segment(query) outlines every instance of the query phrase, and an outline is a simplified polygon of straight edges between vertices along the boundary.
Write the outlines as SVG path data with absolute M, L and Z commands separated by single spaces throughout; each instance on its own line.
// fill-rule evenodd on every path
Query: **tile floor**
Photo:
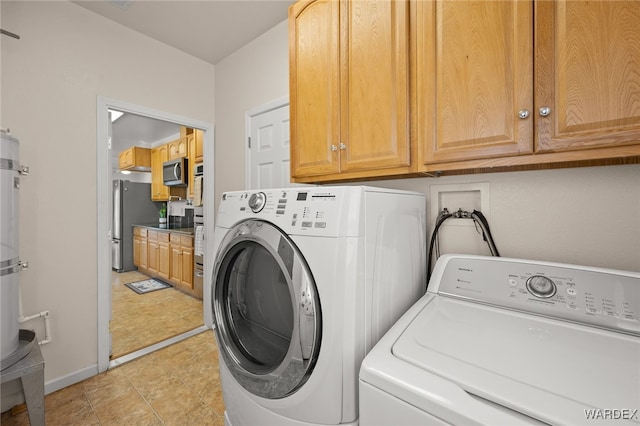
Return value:
M 112 359 L 151 345 L 196 328 L 203 325 L 202 301 L 173 288 L 160 290 L 141 295 L 128 288 L 124 284 L 148 279 L 149 277 L 137 271 L 120 273 L 112 272 L 112 317 L 111 321 L 112 343 Z
M 218 356 L 213 332 L 208 330 L 190 338 L 117 367 L 99 375 L 45 396 L 45 416 L 47 426 L 89 425 L 224 425 L 224 404 L 221 390 L 218 365 Z M 9 411 L 3 414 L 0 423 L 4 426 L 29 425 L 27 411 L 12 415 Z
M 220 384 L 217 349 L 213 331 L 208 330 L 180 342 L 114 368 L 104 373 L 45 396 L 45 418 L 47 426 L 91 425 L 223 425 L 224 404 Z M 160 290 L 140 296 L 123 284 L 145 279 L 144 275 L 133 272 L 115 275 L 113 282 L 112 309 L 113 353 L 118 356 L 192 329 L 202 324 L 202 302 L 173 289 Z M 29 425 L 27 411 L 10 410 L 2 414 L 0 421 L 1 426 Z M 167 303 L 180 304 L 180 309 L 166 309 Z

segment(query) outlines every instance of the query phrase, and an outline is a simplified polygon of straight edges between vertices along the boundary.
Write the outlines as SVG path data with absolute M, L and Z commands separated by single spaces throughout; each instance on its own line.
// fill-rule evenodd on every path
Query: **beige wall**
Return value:
M 97 272 L 96 113 L 97 97 L 101 96 L 206 122 L 214 122 L 214 70 L 213 66 L 96 15 L 67 1 L 1 1 L 2 28 L 21 35 L 21 40 L 1 36 L 1 106 L 0 127 L 11 129 L 13 135 L 20 139 L 21 162 L 30 167 L 32 173 L 22 179 L 20 194 L 20 258 L 29 261 L 30 269 L 21 274 L 25 315 L 50 310 L 53 342 L 41 347 L 46 361 L 45 381 L 50 382 L 83 370 L 94 369 L 97 361 Z M 27 325 L 38 329 L 42 326 L 35 321 Z
M 518 257 L 640 271 L 640 165 L 620 166 L 457 176 L 438 178 L 423 178 L 368 182 L 369 185 L 421 191 L 430 196 L 430 186 L 435 185 L 486 182 L 489 188 L 489 209 L 484 212 L 490 219 L 491 229 L 502 256 Z M 244 189 L 244 119 L 246 111 L 288 94 L 288 46 L 286 21 L 263 36 L 238 51 L 216 66 L 216 200 L 224 191 Z M 489 254 L 487 247 L 473 227 L 453 227 L 447 224 L 442 230 L 441 247 L 443 252 L 456 252 Z M 433 217 L 429 219 L 431 231 Z
M 216 107 L 215 134 L 215 177 L 216 205 L 223 192 L 233 190 L 240 190 L 245 188 L 244 159 L 246 142 L 245 127 L 245 116 L 248 111 L 280 98 L 288 97 L 288 41 L 287 22 L 284 21 L 241 49 L 224 59 L 216 65 L 215 103 Z

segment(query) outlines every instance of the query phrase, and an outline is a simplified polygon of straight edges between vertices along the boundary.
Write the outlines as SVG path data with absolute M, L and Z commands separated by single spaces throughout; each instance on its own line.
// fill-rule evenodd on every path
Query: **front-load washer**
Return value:
M 213 276 L 206 290 L 205 302 L 211 310 L 220 357 L 220 372 L 225 408 L 225 423 L 235 425 L 322 425 L 355 424 L 358 418 L 358 371 L 365 354 L 389 328 L 425 291 L 425 216 L 426 200 L 424 194 L 359 186 L 293 188 L 223 193 L 215 225 L 216 256 Z
M 556 425 L 638 424 L 640 415 L 640 273 L 535 261 L 487 257 L 446 255 L 438 260 L 428 291 L 390 330 L 366 356 L 360 372 L 360 425 L 417 425 L 440 424 L 485 425 L 549 424 Z

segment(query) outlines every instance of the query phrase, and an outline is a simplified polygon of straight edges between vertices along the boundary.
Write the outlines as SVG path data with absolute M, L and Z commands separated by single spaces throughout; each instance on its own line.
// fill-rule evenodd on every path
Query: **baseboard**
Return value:
M 96 364 L 89 366 L 85 368 L 53 380 L 45 383 L 45 396 L 56 391 L 80 382 L 94 376 L 98 374 L 98 367 L 97 362 Z

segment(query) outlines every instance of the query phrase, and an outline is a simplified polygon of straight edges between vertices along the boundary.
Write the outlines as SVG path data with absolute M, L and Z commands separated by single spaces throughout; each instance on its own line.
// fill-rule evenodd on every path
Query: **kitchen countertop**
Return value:
M 183 227 L 180 225 L 170 225 L 165 228 L 160 228 L 158 224 L 133 224 L 132 227 L 140 227 L 145 228 L 156 231 L 169 232 L 173 232 L 180 233 L 188 235 L 194 235 L 194 227 Z

